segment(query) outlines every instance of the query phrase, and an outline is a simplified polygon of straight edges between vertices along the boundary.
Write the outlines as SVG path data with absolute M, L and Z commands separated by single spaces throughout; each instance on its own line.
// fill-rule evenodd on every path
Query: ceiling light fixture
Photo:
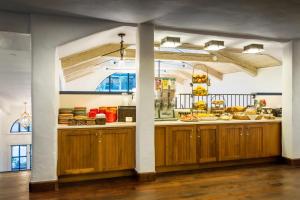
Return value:
M 253 54 L 262 53 L 264 50 L 264 46 L 261 44 L 249 44 L 251 45 L 244 46 L 244 50 L 243 53 Z
M 225 48 L 224 43 L 224 41 L 212 40 L 210 41 L 205 43 L 204 50 L 211 51 L 217 51 Z
M 178 37 L 166 37 L 161 40 L 161 44 L 160 47 L 165 47 L 174 48 L 179 46 L 180 44 L 181 46 L 180 38 Z
M 23 113 L 22 112 L 21 116 L 18 121 L 19 121 L 20 125 L 25 128 L 29 127 L 31 123 L 31 117 L 29 113 L 27 112 L 26 108 L 27 102 L 24 102 L 24 105 L 25 109 Z

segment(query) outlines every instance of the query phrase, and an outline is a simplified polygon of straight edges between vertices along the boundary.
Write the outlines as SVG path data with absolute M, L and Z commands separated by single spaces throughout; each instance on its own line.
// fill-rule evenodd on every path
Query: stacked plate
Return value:
M 85 118 L 87 114 L 86 110 L 86 107 L 75 107 L 74 110 L 74 116 L 85 116 Z
M 71 108 L 60 108 L 59 110 L 58 123 L 61 124 L 68 124 L 70 119 L 73 119 L 73 109 Z

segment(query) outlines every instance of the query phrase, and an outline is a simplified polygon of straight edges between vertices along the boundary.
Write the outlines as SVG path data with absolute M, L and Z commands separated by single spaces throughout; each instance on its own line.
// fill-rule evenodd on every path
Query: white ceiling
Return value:
M 30 101 L 31 91 L 31 64 L 30 39 L 30 35 L 4 32 L 0 32 L 0 86 L 0 109 L 7 109 L 7 106 L 18 105 L 25 101 Z
M 133 23 L 151 22 L 158 26 L 164 26 L 178 28 L 225 33 L 230 33 L 255 36 L 267 37 L 277 39 L 288 39 L 300 37 L 300 24 L 299 20 L 300 16 L 300 2 L 296 0 L 232 0 L 228 1 L 224 0 L 150 0 L 148 1 L 136 0 L 49 0 L 2 0 L 0 3 L 0 9 L 5 10 L 18 11 L 30 13 L 30 12 L 54 14 L 87 17 Z
M 258 43 L 263 44 L 266 51 L 265 53 L 267 53 L 281 60 L 282 56 L 282 43 L 273 41 L 258 39 L 248 39 L 238 38 L 219 36 L 209 35 L 190 33 L 186 33 L 174 31 L 155 30 L 154 38 L 155 42 L 160 42 L 163 37 L 169 36 L 180 37 L 182 43 L 188 43 L 196 45 L 204 45 L 204 43 L 210 40 L 221 40 L 225 42 L 225 47 L 238 48 L 243 48 L 243 46 L 253 43 Z M 66 44 L 58 48 L 59 57 L 63 57 L 89 49 L 98 46 L 105 44 L 112 43 L 120 43 L 120 38 L 117 33 L 124 33 L 126 34 L 124 38 L 125 44 L 136 44 L 136 27 L 126 26 L 121 26 L 116 28 L 94 34 L 89 36 Z

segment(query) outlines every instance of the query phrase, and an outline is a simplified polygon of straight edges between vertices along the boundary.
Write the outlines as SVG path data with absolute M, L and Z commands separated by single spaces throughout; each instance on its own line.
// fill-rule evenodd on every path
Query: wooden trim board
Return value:
M 29 192 L 39 192 L 54 191 L 58 190 L 58 184 L 57 180 L 53 180 L 55 181 L 51 181 L 35 182 L 30 182 L 29 185 Z

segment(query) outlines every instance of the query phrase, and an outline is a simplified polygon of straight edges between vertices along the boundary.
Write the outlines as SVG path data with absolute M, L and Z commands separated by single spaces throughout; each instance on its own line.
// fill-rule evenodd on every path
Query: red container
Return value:
M 95 111 L 90 111 L 88 114 L 89 118 L 96 118 L 96 116 L 97 112 Z
M 91 111 L 89 112 L 94 112 L 98 113 L 99 110 L 97 108 L 93 108 L 89 110 Z
M 111 122 L 115 122 L 117 120 L 117 116 L 116 112 L 108 111 L 106 111 L 106 122 L 111 123 Z

